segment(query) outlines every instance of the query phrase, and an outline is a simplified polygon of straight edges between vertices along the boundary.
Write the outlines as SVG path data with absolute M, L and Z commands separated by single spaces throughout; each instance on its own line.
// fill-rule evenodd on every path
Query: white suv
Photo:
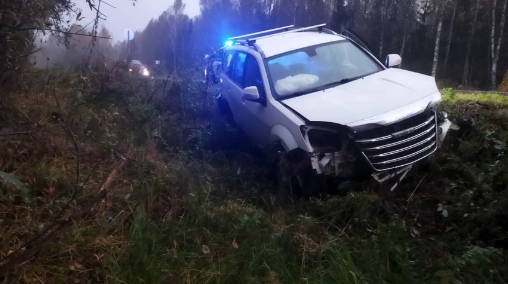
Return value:
M 384 65 L 358 41 L 319 26 L 296 29 L 290 26 L 232 38 L 229 46 L 225 48 L 221 74 L 222 92 L 219 96 L 219 103 L 230 109 L 235 122 L 257 145 L 266 145 L 277 141 L 284 151 L 279 163 L 279 173 L 283 187 L 309 194 L 320 193 L 343 193 L 353 185 L 373 177 L 380 183 L 395 177 L 403 178 L 415 163 L 428 157 L 436 151 L 444 138 L 451 124 L 445 113 L 437 111 L 436 106 L 442 98 L 433 77 L 394 68 L 402 63 L 399 55 L 388 55 Z

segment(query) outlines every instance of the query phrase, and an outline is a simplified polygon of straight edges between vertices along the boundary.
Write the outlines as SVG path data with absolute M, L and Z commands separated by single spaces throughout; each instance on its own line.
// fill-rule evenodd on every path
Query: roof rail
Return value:
M 246 40 L 240 39 L 242 40 L 233 40 L 233 44 L 235 45 L 239 45 L 248 46 L 256 50 L 257 51 L 261 51 L 258 45 L 254 42 L 248 41 L 250 40 Z
M 263 36 L 251 39 L 248 39 L 249 42 L 254 42 L 257 40 L 266 38 L 271 37 L 277 35 L 290 34 L 288 33 L 299 32 L 317 28 L 320 31 L 322 31 L 324 26 L 328 25 L 325 23 L 321 24 L 312 26 L 294 29 L 284 32 L 273 34 Z
M 235 40 L 244 39 L 249 37 L 263 34 L 267 33 L 276 32 L 284 30 L 289 30 L 289 29 L 294 27 L 294 25 L 290 25 L 288 26 L 281 27 L 279 28 L 271 29 L 253 33 L 237 36 L 228 38 L 228 40 Z

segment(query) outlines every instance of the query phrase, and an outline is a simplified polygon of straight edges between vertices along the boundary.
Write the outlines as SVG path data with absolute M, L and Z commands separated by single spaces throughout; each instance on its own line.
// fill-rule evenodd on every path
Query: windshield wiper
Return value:
M 363 76 L 356 76 L 358 77 L 345 78 L 337 82 L 339 84 L 337 85 L 344 84 L 345 84 L 356 80 L 365 77 Z
M 313 88 L 299 92 L 294 93 L 289 97 L 295 97 L 304 95 L 316 92 L 325 90 L 332 87 L 348 83 L 361 78 L 366 77 L 364 76 L 356 76 L 358 77 L 346 78 L 342 79 L 338 81 L 329 83 L 315 88 Z

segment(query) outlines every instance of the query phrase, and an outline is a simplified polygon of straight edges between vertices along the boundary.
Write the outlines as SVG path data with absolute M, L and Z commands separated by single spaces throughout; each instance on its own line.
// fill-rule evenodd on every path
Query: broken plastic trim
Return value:
M 400 169 L 394 172 L 389 172 L 373 173 L 372 176 L 378 183 L 382 184 L 395 177 L 400 176 L 400 177 L 391 188 L 392 189 L 389 190 L 394 191 L 411 170 L 414 164 L 410 164 L 410 165 Z
M 352 152 L 348 150 L 349 143 L 352 143 L 348 133 L 347 127 L 339 125 L 324 123 L 317 123 L 312 125 L 305 125 L 301 126 L 301 131 L 308 151 L 310 155 L 312 168 L 319 174 L 338 177 L 351 175 L 354 168 L 349 165 L 356 162 L 357 158 Z M 324 145 L 315 145 L 312 140 L 310 131 L 320 131 L 333 135 L 337 135 L 337 139 L 336 144 Z M 326 142 L 326 137 L 322 137 Z

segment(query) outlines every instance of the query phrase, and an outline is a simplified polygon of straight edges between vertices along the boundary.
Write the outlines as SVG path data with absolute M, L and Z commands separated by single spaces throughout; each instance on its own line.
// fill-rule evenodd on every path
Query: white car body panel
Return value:
M 283 103 L 310 121 L 323 122 L 331 122 L 344 125 L 351 125 L 358 121 L 360 121 L 392 111 L 423 99 L 439 91 L 438 90 L 433 77 L 398 69 L 388 69 L 380 72 L 352 82 L 322 91 L 283 100 Z M 423 102 L 425 108 L 428 103 Z
M 267 95 L 267 101 L 266 105 L 254 102 L 242 100 L 242 89 L 231 80 L 226 74 L 222 73 L 222 93 L 229 104 L 232 111 L 235 121 L 240 128 L 246 130 L 246 134 L 258 145 L 265 145 L 280 139 L 287 151 L 300 147 L 305 149 L 305 144 L 299 128 L 305 122 L 299 116 L 278 102 L 271 96 L 271 92 L 268 84 L 265 84 L 265 91 Z M 237 46 L 236 50 L 247 53 L 255 57 L 259 65 L 263 66 L 263 60 L 259 53 L 252 52 L 252 49 L 242 46 Z M 261 68 L 261 75 L 264 82 L 268 82 L 268 76 L 265 69 Z

